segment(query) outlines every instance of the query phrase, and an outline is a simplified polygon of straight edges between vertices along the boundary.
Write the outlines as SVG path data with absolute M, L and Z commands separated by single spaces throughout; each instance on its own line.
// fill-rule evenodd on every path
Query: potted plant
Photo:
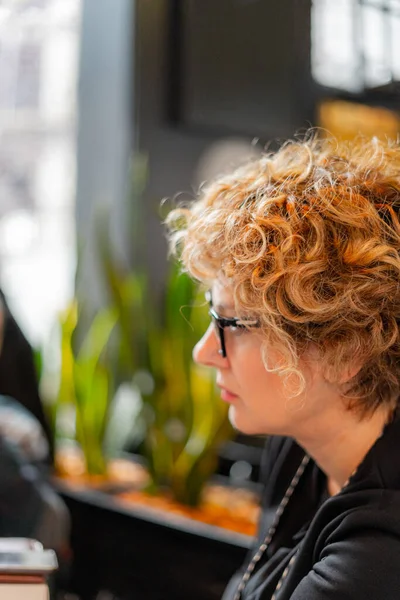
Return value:
M 139 596 L 153 599 L 164 597 L 206 599 L 219 598 L 228 578 L 240 563 L 251 541 L 250 537 L 192 520 L 196 517 L 204 521 L 201 504 L 205 487 L 215 470 L 218 446 L 234 434 L 226 417 L 227 406 L 217 398 L 212 372 L 193 364 L 192 348 L 208 324 L 208 310 L 203 295 L 196 284 L 173 264 L 168 275 L 163 303 L 155 305 L 147 277 L 140 268 L 122 268 L 112 252 L 106 227 L 99 226 L 99 255 L 109 293 L 108 307 L 98 313 L 83 335 L 79 320 L 79 304 L 74 303 L 61 318 L 61 353 L 59 385 L 53 406 L 54 423 L 59 429 L 61 413 L 71 407 L 75 426 L 69 434 L 82 449 L 86 474 L 97 474 L 96 479 L 86 477 L 86 484 L 77 487 L 64 480 L 56 480 L 55 484 L 69 506 L 72 517 L 72 544 L 75 556 L 70 587 L 83 598 L 93 598 L 101 588 L 107 588 L 125 600 Z M 114 394 L 122 386 L 129 386 L 139 397 L 140 408 L 130 425 L 142 435 L 138 445 L 149 476 L 145 490 L 116 495 L 117 487 L 107 477 L 109 456 L 105 442 L 114 407 Z M 152 579 L 147 558 L 150 554 L 157 563 L 157 582 Z M 160 510 L 147 508 L 155 503 Z M 210 508 L 215 522 L 215 506 Z M 197 589 L 193 589 L 193 580 L 198 581 Z M 226 526 L 218 516 L 217 524 Z
M 111 391 L 128 373 L 141 390 L 142 408 L 138 417 L 144 432 L 141 448 L 151 477 L 146 492 L 126 492 L 122 502 L 114 493 L 106 494 L 96 486 L 88 485 L 77 487 L 61 480 L 56 483 L 72 514 L 72 543 L 74 558 L 69 589 L 84 600 L 94 598 L 102 590 L 109 590 L 110 596 L 127 600 L 143 597 L 149 600 L 172 597 L 176 600 L 190 597 L 196 600 L 213 600 L 219 598 L 230 576 L 242 561 L 252 538 L 192 520 L 195 516 L 205 521 L 198 506 L 204 487 L 214 472 L 218 444 L 233 434 L 226 418 L 226 406 L 217 398 L 212 374 L 194 365 L 191 358 L 193 344 L 208 322 L 207 307 L 196 285 L 173 264 L 169 277 L 163 312 L 155 317 L 144 278 L 129 274 L 125 275 L 111 266 L 113 295 L 112 307 L 101 316 L 97 315 L 82 346 L 76 352 L 72 339 L 77 323 L 76 306 L 64 315 L 62 322 L 63 376 L 57 403 L 58 409 L 71 401 L 77 412 L 92 405 L 87 414 L 93 416 L 97 406 L 96 397 L 91 392 L 78 398 L 74 373 L 83 373 L 86 367 L 76 369 L 76 363 L 86 365 L 87 357 L 91 355 L 89 373 L 93 382 L 96 369 L 107 365 L 110 374 L 106 390 Z M 108 407 L 94 429 L 89 418 L 81 419 L 82 426 L 98 433 L 96 449 L 104 451 L 104 424 L 110 414 L 111 404 L 109 395 L 108 402 L 102 401 L 101 406 Z M 81 442 L 88 439 L 77 426 L 76 439 Z M 140 352 L 136 345 L 140 339 L 148 340 Z M 153 498 L 158 509 L 147 509 Z M 157 564 L 157 578 L 153 574 L 153 564 Z M 133 310 L 136 319 L 127 318 Z M 82 388 L 93 391 L 97 385 Z M 107 457 L 103 452 L 103 467 Z
M 144 435 L 142 450 L 150 473 L 151 481 L 148 491 L 155 493 L 167 488 L 175 501 L 194 506 L 199 503 L 203 487 L 215 471 L 218 446 L 232 436 L 232 429 L 228 423 L 226 406 L 217 398 L 214 380 L 211 372 L 193 363 L 191 350 L 208 323 L 207 307 L 198 286 L 186 275 L 179 272 L 177 265 L 171 265 L 163 306 L 161 310 L 151 305 L 148 291 L 141 295 L 141 310 L 138 314 L 137 294 L 129 303 L 127 279 L 116 277 L 115 270 L 107 269 L 108 277 L 114 300 L 119 312 L 118 325 L 121 335 L 121 357 L 125 363 L 127 357 L 132 357 L 131 369 L 137 383 L 146 382 L 141 390 L 142 402 L 141 418 L 144 425 Z M 146 333 L 136 330 L 137 336 L 132 335 L 129 323 L 139 318 Z M 137 343 L 146 338 L 146 347 L 138 353 Z M 140 354 L 139 362 L 132 362 Z
M 117 322 L 117 312 L 112 309 L 104 309 L 96 314 L 88 330 L 78 347 L 75 337 L 78 324 L 79 307 L 77 302 L 73 301 L 60 316 L 58 326 L 58 337 L 59 344 L 58 367 L 55 371 L 47 368 L 46 361 L 43 367 L 42 380 L 53 381 L 57 390 L 50 399 L 47 393 L 47 400 L 57 448 L 57 442 L 64 435 L 71 440 L 76 441 L 82 451 L 86 473 L 90 476 L 104 476 L 106 472 L 106 460 L 103 449 L 104 439 L 109 418 L 110 405 L 113 392 L 113 376 L 107 351 L 111 334 Z M 60 465 L 56 453 L 56 467 Z M 65 428 L 65 418 L 70 422 Z

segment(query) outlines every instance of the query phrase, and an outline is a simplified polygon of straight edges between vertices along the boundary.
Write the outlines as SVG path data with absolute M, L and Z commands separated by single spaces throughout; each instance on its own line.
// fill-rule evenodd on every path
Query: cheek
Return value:
M 236 377 L 244 397 L 248 394 L 252 395 L 258 391 L 262 392 L 271 382 L 271 378 L 274 378 L 272 374 L 267 371 L 262 359 L 260 350 L 256 350 L 254 351 L 245 353 L 243 357 L 236 366 Z
M 287 365 L 287 361 L 283 353 L 276 349 L 268 349 L 264 357 L 261 346 L 257 352 L 249 353 L 248 358 L 244 362 L 245 366 L 244 370 L 248 388 L 253 390 L 254 392 L 263 391 L 269 396 L 273 393 L 277 397 L 284 400 L 287 400 L 297 395 L 301 386 L 301 379 L 296 373 L 285 373 L 280 370 Z
M 286 434 L 287 426 L 286 399 L 280 376 L 275 373 L 268 372 L 262 363 L 253 361 L 241 374 L 236 380 L 238 384 L 240 400 L 231 405 L 229 411 L 229 417 L 232 424 L 235 428 L 245 434 L 252 435 L 279 434 Z
M 232 355 L 231 366 L 235 379 L 239 386 L 242 399 L 248 399 L 250 404 L 257 404 L 270 399 L 271 396 L 284 400 L 287 396 L 289 380 L 284 384 L 282 376 L 275 372 L 270 372 L 285 364 L 284 358 L 281 352 L 275 348 L 265 347 L 263 344 L 264 340 L 258 334 L 243 335 L 239 340 L 241 344 L 236 346 L 237 351 Z
M 236 366 L 236 372 L 240 374 L 241 378 L 246 379 L 249 385 L 256 385 L 258 382 L 270 380 L 272 375 L 277 376 L 270 371 L 282 364 L 282 356 L 277 352 L 273 350 L 267 349 L 267 351 L 263 351 L 262 341 L 256 337 L 242 337 L 241 339 L 240 355 L 238 357 L 238 363 Z
M 249 372 L 247 388 L 249 392 L 249 399 L 252 400 L 256 403 L 263 403 L 272 398 L 282 397 L 282 380 L 279 375 L 266 371 L 263 365 L 259 368 L 256 366 Z
M 285 379 L 279 374 L 266 369 L 262 356 L 261 349 L 259 348 L 247 353 L 235 367 L 236 380 L 239 385 L 241 397 L 250 410 L 257 412 L 261 411 L 268 406 L 269 410 L 272 406 L 285 406 L 291 394 L 290 377 Z M 268 368 L 272 369 L 277 366 L 280 356 L 271 353 L 268 357 Z

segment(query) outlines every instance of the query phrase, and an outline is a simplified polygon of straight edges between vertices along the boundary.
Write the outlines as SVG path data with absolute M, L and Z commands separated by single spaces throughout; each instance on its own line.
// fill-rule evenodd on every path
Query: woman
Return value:
M 169 219 L 173 247 L 179 251 L 185 268 L 209 288 L 211 325 L 194 349 L 194 360 L 215 369 L 222 399 L 228 403 L 231 423 L 243 433 L 269 435 L 262 520 L 258 542 L 242 572 L 230 582 L 223 599 L 326 600 L 384 600 L 400 598 L 400 420 L 396 419 L 400 392 L 400 221 L 400 147 L 375 140 L 354 142 L 341 146 L 333 140 L 319 141 L 312 137 L 302 142 L 291 142 L 211 184 L 191 206 L 173 211 Z

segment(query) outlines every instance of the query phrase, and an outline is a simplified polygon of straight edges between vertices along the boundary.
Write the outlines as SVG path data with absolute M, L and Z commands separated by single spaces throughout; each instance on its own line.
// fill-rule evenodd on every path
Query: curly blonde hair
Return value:
M 172 248 L 179 252 L 184 266 L 192 276 L 208 284 L 222 275 L 231 281 L 237 313 L 259 318 L 267 349 L 270 342 L 278 345 L 285 360 L 274 369 L 283 374 L 295 373 L 299 378 L 298 394 L 304 390 L 304 378 L 298 363 L 302 353 L 311 344 L 318 348 L 327 377 L 338 380 L 355 361 L 362 367 L 342 391 L 349 407 L 363 416 L 373 413 L 380 405 L 395 410 L 400 393 L 400 221 L 400 149 L 398 144 L 364 139 L 342 144 L 331 138 L 321 140 L 312 135 L 301 141 L 288 141 L 276 153 L 269 153 L 226 176 L 221 177 L 201 190 L 198 201 L 173 210 L 168 218 Z

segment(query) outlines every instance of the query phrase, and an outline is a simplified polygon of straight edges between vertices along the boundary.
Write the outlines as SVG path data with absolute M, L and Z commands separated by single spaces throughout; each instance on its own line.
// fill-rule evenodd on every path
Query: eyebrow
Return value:
M 234 312 L 235 308 L 233 304 L 229 304 L 221 303 L 214 304 L 212 297 L 211 289 L 206 292 L 206 298 L 207 298 L 209 294 L 209 299 L 211 302 L 212 307 L 216 310 L 217 314 L 218 313 L 226 311 L 230 311 Z
M 219 313 L 221 312 L 222 313 L 231 311 L 234 312 L 234 310 L 235 310 L 233 305 L 229 305 L 218 303 L 220 304 L 213 305 L 215 304 L 212 305 L 217 312 Z
M 222 301 L 217 304 L 212 303 L 212 297 L 211 299 L 211 305 L 214 309 L 221 317 L 225 317 L 228 319 L 235 318 L 234 314 L 230 315 L 226 313 L 234 313 L 235 311 L 235 307 L 231 304 L 224 304 Z

